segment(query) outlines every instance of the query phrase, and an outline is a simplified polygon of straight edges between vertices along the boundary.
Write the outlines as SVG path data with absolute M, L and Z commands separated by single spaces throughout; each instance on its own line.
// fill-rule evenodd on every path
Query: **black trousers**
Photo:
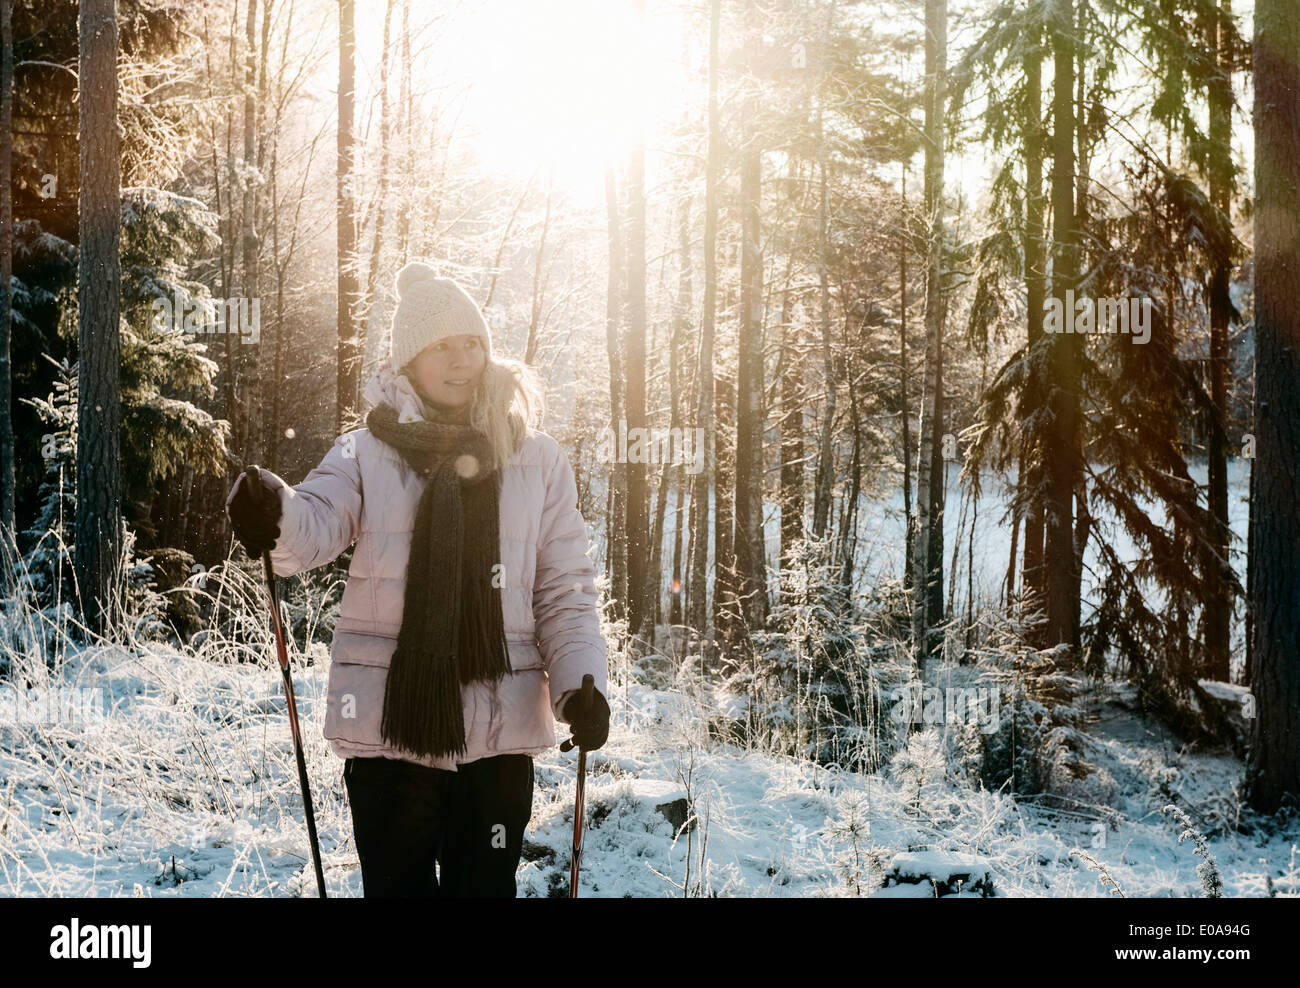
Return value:
M 532 757 L 525 754 L 503 754 L 466 763 L 453 772 L 393 759 L 374 757 L 346 759 L 344 772 L 366 897 L 515 897 L 515 874 L 520 859 L 524 832 L 531 815 L 534 778 Z

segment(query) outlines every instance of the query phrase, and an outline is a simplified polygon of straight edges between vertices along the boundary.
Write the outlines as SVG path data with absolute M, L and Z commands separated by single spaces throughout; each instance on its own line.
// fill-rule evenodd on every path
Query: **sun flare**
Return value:
M 656 127 L 681 112 L 680 60 L 681 24 L 650 13 L 642 25 L 632 0 L 549 0 L 545 2 L 472 4 L 445 24 L 448 75 L 466 86 L 463 138 L 472 143 L 474 156 L 488 169 L 525 176 L 540 171 L 552 174 L 557 185 L 580 197 L 599 199 L 603 192 L 603 169 L 629 153 L 642 132 L 649 143 Z

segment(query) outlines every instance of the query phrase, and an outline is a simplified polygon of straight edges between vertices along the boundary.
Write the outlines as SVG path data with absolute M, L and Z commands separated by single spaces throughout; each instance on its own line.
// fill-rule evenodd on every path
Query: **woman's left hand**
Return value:
M 575 746 L 591 751 L 601 748 L 607 741 L 609 729 L 610 709 L 604 695 L 597 689 L 593 689 L 591 707 L 584 712 L 581 708 L 581 692 L 576 692 L 566 700 L 562 708 L 563 717 L 570 725 Z

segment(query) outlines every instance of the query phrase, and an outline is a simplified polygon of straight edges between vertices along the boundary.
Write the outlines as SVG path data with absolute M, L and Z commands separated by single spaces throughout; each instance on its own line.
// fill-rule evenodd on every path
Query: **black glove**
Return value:
M 590 708 L 585 713 L 581 710 L 582 696 L 580 689 L 565 701 L 562 707 L 563 718 L 570 724 L 572 739 L 576 746 L 591 751 L 601 748 L 607 740 L 609 731 L 610 709 L 605 698 L 598 689 L 593 688 Z
M 280 534 L 278 522 L 281 515 L 281 506 L 278 493 L 263 487 L 260 479 L 258 466 L 251 466 L 244 471 L 242 481 L 238 481 L 238 489 L 228 506 L 228 512 L 236 538 L 241 542 L 249 556 L 255 559 L 260 558 L 263 551 L 272 549 Z

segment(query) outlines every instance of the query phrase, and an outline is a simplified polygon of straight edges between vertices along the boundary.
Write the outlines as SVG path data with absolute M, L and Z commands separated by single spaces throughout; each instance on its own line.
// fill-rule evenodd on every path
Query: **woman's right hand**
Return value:
M 279 522 L 281 515 L 280 499 L 276 491 L 265 489 L 261 483 L 259 467 L 250 465 L 236 481 L 236 490 L 228 506 L 228 512 L 236 538 L 241 542 L 249 556 L 255 559 L 260 557 L 263 551 L 271 551 L 280 535 Z

